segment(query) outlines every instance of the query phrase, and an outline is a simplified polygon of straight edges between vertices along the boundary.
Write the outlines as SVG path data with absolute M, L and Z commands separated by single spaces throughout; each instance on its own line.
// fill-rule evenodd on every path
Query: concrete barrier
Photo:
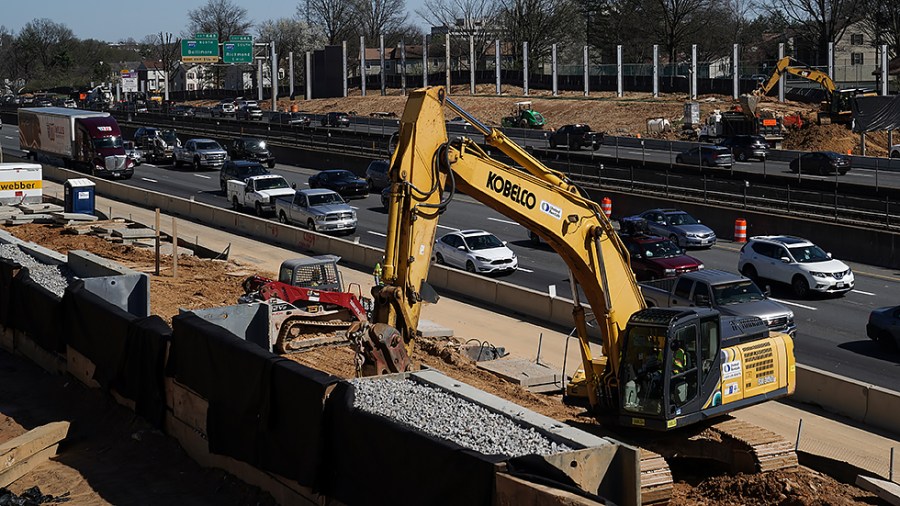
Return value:
M 868 389 L 867 409 L 864 417 L 861 421 L 868 425 L 888 430 L 896 434 L 900 434 L 900 393 L 876 386 L 870 386 Z
M 867 411 L 868 393 L 868 385 L 851 379 L 808 366 L 798 366 L 796 375 L 797 381 L 797 388 L 792 399 L 820 406 L 828 411 L 844 416 L 862 421 Z

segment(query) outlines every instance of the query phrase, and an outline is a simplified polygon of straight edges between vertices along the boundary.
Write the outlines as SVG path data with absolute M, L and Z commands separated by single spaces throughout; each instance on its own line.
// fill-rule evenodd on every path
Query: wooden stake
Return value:
M 160 276 L 160 209 L 156 207 L 155 212 L 155 275 Z
M 175 218 L 173 215 L 172 220 L 172 236 L 173 258 L 173 278 L 177 278 L 178 274 L 178 246 L 177 223 Z

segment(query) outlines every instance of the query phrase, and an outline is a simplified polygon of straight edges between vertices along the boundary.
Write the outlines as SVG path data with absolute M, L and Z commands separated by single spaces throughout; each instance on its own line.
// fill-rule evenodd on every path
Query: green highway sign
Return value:
M 194 38 L 198 40 L 206 40 L 211 39 L 218 40 L 218 34 L 212 33 L 197 33 Z
M 251 35 L 231 35 L 229 39 L 230 42 L 252 42 L 253 38 Z
M 253 59 L 253 43 L 250 41 L 233 41 L 229 42 L 223 43 L 223 63 L 252 63 Z
M 219 59 L 219 52 L 217 38 L 212 39 L 182 40 L 181 45 L 182 61 L 186 63 L 218 63 Z

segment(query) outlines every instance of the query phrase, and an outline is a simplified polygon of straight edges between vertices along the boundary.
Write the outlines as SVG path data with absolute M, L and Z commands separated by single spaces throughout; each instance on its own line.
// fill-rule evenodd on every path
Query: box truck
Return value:
M 37 154 L 60 158 L 66 167 L 83 170 L 93 175 L 130 179 L 134 171 L 134 161 L 126 156 L 121 131 L 115 119 L 107 113 L 56 107 L 44 107 L 42 108 L 19 108 L 19 118 L 20 148 L 37 161 Z
M 36 204 L 42 202 L 42 166 L 34 163 L 0 163 L 0 204 L 6 205 L 27 204 Z

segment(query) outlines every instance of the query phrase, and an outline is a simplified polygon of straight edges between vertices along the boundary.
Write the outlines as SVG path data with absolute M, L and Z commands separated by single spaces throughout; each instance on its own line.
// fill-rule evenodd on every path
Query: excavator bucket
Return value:
M 748 94 L 744 94 L 740 96 L 740 103 L 743 111 L 746 115 L 750 116 L 754 116 L 756 113 L 759 101 L 759 97 L 755 95 Z

